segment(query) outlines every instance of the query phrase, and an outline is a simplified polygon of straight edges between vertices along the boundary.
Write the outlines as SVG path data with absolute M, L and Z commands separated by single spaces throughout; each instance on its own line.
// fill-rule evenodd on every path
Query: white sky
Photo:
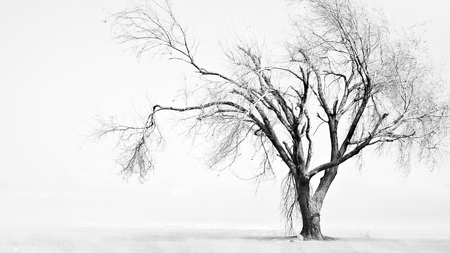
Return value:
M 167 148 L 158 158 L 156 171 L 145 184 L 139 184 L 135 178 L 125 182 L 116 174 L 120 168 L 114 164 L 114 138 L 98 143 L 85 142 L 84 136 L 88 131 L 88 124 L 97 112 L 105 116 L 118 114 L 132 118 L 135 112 L 148 113 L 147 99 L 158 102 L 171 101 L 173 92 L 184 79 L 181 68 L 173 63 L 145 56 L 139 61 L 124 47 L 110 42 L 109 23 L 103 23 L 109 12 L 121 10 L 130 5 L 124 0 L 35 1 L 29 0 L 5 0 L 0 3 L 0 224 L 62 224 L 139 225 L 171 224 L 176 225 L 215 225 L 280 228 L 282 224 L 278 213 L 281 173 L 276 181 L 263 182 L 255 196 L 256 185 L 238 179 L 228 172 L 210 172 L 195 158 L 200 155 L 189 153 L 189 143 L 178 139 L 178 133 L 168 125 L 167 129 L 176 132 L 168 135 Z M 407 179 L 395 171 L 393 163 L 385 159 L 370 156 L 362 173 L 349 165 L 343 166 L 325 202 L 322 218 L 324 227 L 341 224 L 358 227 L 391 226 L 447 226 L 450 222 L 450 172 L 445 165 L 431 173 L 417 165 Z M 211 53 L 219 38 L 226 38 L 225 31 L 239 31 L 249 29 L 257 33 L 264 31 L 269 42 L 282 32 L 279 27 L 287 24 L 286 10 L 283 3 L 275 0 L 221 1 L 204 0 L 186 1 L 176 0 L 174 6 L 190 25 L 190 31 L 197 32 L 204 54 Z M 450 73 L 449 4 L 443 1 L 372 0 L 384 9 L 387 16 L 406 25 L 428 21 L 428 31 L 425 35 L 433 52 L 446 71 Z

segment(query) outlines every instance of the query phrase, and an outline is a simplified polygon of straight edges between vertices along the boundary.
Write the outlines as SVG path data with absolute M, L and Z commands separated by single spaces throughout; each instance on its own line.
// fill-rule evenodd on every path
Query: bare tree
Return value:
M 141 179 L 153 168 L 152 151 L 162 139 L 157 117 L 161 113 L 170 111 L 180 113 L 191 125 L 190 132 L 207 139 L 214 147 L 208 159 L 210 167 L 220 168 L 235 162 L 244 146 L 261 155 L 260 169 L 256 174 L 257 178 L 272 174 L 273 160 L 280 159 L 288 167 L 283 184 L 283 212 L 291 229 L 296 218 L 301 216 L 302 226 L 301 235 L 306 239 L 324 240 L 320 226 L 320 215 L 324 198 L 337 174 L 339 165 L 356 156 L 361 155 L 361 151 L 372 146 L 379 150 L 397 148 L 400 167 L 408 169 L 412 158 L 433 164 L 435 156 L 446 134 L 449 106 L 442 97 L 442 82 L 427 62 L 425 48 L 417 36 L 397 36 L 388 26 L 381 15 L 365 6 L 349 0 L 311 0 L 307 1 L 293 1 L 294 7 L 305 5 L 309 10 L 296 20 L 292 36 L 284 41 L 286 46 L 282 60 L 270 63 L 263 48 L 255 41 L 248 43 L 243 41 L 225 50 L 228 68 L 224 71 L 211 70 L 196 60 L 196 45 L 173 13 L 170 2 L 148 2 L 113 15 L 113 26 L 117 42 L 131 44 L 139 55 L 148 52 L 187 64 L 201 77 L 202 85 L 195 91 L 195 100 L 182 107 L 155 104 L 144 121 L 140 126 L 119 125 L 114 121 L 102 121 L 102 127 L 96 131 L 98 137 L 115 132 L 126 148 L 121 158 L 123 174 L 128 177 L 138 173 Z M 319 141 L 329 140 L 329 160 L 321 164 L 313 164 L 314 146 Z M 312 188 L 311 179 L 320 174 L 320 182 L 316 188 Z

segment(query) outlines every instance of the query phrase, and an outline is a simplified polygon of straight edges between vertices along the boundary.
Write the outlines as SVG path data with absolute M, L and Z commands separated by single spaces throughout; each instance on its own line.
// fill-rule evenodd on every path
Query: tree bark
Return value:
M 300 182 L 297 188 L 298 196 L 298 200 L 302 217 L 302 229 L 300 234 L 302 235 L 304 240 L 324 240 L 324 236 L 322 234 L 320 224 L 320 210 L 317 209 L 317 203 L 315 203 L 311 197 L 309 181 L 307 182 Z
M 320 223 L 321 219 L 321 215 L 320 215 L 324 199 L 331 185 L 334 180 L 338 170 L 338 165 L 325 172 L 324 176 L 321 178 L 320 183 L 312 197 L 312 193 L 311 195 L 310 181 L 306 179 L 299 179 L 297 182 L 297 194 L 298 198 L 297 200 L 299 204 L 302 217 L 302 229 L 300 234 L 302 235 L 304 240 L 325 240 L 330 238 L 323 236 Z
M 316 203 L 316 207 L 320 213 L 322 206 L 323 202 L 328 191 L 337 174 L 338 170 L 338 166 L 336 166 L 326 171 L 325 172 L 323 176 L 320 180 L 320 182 L 312 198 L 312 202 Z

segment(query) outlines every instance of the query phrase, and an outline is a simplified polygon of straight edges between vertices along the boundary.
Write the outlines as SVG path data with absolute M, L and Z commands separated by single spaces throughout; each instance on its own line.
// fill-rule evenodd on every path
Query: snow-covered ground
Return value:
M 422 238 L 412 231 L 368 231 L 364 232 L 356 230 L 335 229 L 330 231 L 337 240 L 323 242 L 301 241 L 285 235 L 283 231 L 251 229 L 176 227 L 127 228 L 121 227 L 33 227 L 12 228 L 0 229 L 0 252 L 4 253 L 13 252 L 31 252 L 54 253 L 87 252 L 93 253 L 102 252 L 108 253 L 171 252 L 263 252 L 271 253 L 282 252 L 359 252 L 450 252 L 450 233 L 446 237 L 443 233 L 433 238 L 431 233 L 426 234 Z

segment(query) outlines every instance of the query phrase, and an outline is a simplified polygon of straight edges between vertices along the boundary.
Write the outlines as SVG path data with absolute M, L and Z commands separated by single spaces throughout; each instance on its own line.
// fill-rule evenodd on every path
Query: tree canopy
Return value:
M 258 40 L 241 40 L 236 44 L 223 49 L 225 70 L 214 70 L 197 60 L 197 50 L 200 46 L 181 24 L 168 1 L 149 1 L 112 15 L 116 42 L 130 45 L 139 54 L 158 55 L 187 64 L 201 78 L 193 96 L 187 100 L 185 106 L 154 104 L 144 122 L 138 126 L 123 125 L 116 122 L 103 122 L 96 136 L 116 133 L 124 144 L 122 171 L 126 177 L 137 174 L 143 179 L 153 167 L 152 149 L 161 141 L 162 124 L 158 119 L 158 115 L 167 111 L 176 112 L 190 124 L 190 133 L 206 139 L 212 146 L 208 166 L 219 169 L 236 161 L 244 147 L 252 148 L 261 159 L 257 178 L 274 172 L 272 167 L 274 159 L 281 159 L 287 168 L 283 187 L 285 204 L 283 210 L 289 221 L 298 213 L 302 216 L 304 238 L 322 239 L 319 223 L 320 212 L 324 198 L 337 173 L 339 165 L 356 156 L 370 146 L 373 150 L 396 149 L 400 166 L 408 170 L 411 161 L 420 160 L 432 165 L 448 133 L 449 104 L 443 93 L 443 81 L 431 63 L 424 42 L 413 33 L 400 33 L 388 24 L 382 14 L 357 1 L 343 0 L 291 1 L 294 16 L 292 30 L 280 43 L 284 45 L 284 49 L 271 52 Z M 319 164 L 312 162 L 318 145 L 329 146 L 329 160 Z M 310 189 L 310 179 L 319 174 L 321 179 L 316 189 Z M 300 11 L 302 6 L 308 7 L 306 11 Z

